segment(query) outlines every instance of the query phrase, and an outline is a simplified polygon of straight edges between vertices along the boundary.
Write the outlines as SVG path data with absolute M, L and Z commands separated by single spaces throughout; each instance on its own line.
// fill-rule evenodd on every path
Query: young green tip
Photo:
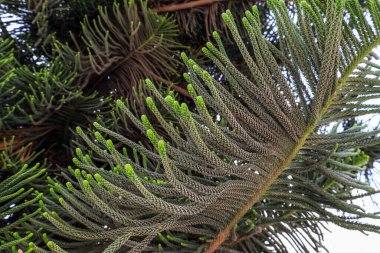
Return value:
M 100 184 L 102 185 L 104 182 L 104 180 L 100 174 L 96 173 L 94 176 L 95 180 Z
M 153 99 L 150 97 L 146 97 L 146 101 L 147 105 L 151 108 L 155 107 L 155 105 Z
M 144 114 L 142 114 L 140 118 L 141 118 L 141 120 L 143 123 L 148 121 L 148 119 L 146 115 Z
M 253 13 L 258 14 L 258 9 L 257 5 L 253 5 L 252 10 Z
M 55 248 L 55 244 L 51 241 L 49 241 L 48 243 L 47 241 L 47 246 L 50 248 Z
M 201 108 L 205 108 L 205 104 L 203 98 L 204 97 L 198 96 L 197 95 L 196 100 L 198 104 Z
M 193 65 L 193 68 L 196 73 L 201 76 L 202 75 L 202 71 L 200 67 L 197 65 Z
M 89 182 L 93 182 L 94 179 L 92 175 L 91 174 L 87 174 L 86 177 Z
M 252 17 L 252 13 L 248 10 L 247 11 L 246 9 L 245 14 L 247 17 Z
M 202 75 L 205 79 L 210 80 L 212 79 L 211 75 L 206 71 L 204 71 L 203 70 Z
M 188 84 L 187 87 L 187 89 L 189 93 L 193 98 L 194 96 L 195 98 L 196 94 L 195 90 L 192 84 Z
M 251 25 L 246 17 L 243 17 L 242 20 L 243 25 L 247 28 L 249 28 Z
M 66 187 L 69 188 L 73 188 L 73 186 L 71 182 L 66 182 Z
M 213 39 L 220 40 L 220 36 L 218 32 L 217 31 L 213 31 L 212 36 L 215 38 Z
M 182 115 L 186 117 L 187 118 L 191 117 L 190 116 L 190 112 L 188 108 L 187 104 L 183 103 L 181 105 L 181 111 Z
M 84 187 L 85 187 L 86 190 L 90 189 L 90 185 L 88 181 L 87 180 L 83 180 L 83 182 L 82 182 Z
M 178 101 L 174 101 L 173 107 L 176 113 L 181 114 L 181 109 L 180 105 Z
M 123 108 L 124 106 L 124 102 L 123 104 L 122 100 L 118 99 L 117 101 L 116 99 L 116 104 L 118 108 Z
M 28 165 L 29 164 L 27 164 L 23 165 L 23 167 L 21 169 L 21 171 L 25 171 L 27 169 Z
M 196 63 L 193 59 L 189 59 L 188 62 L 191 66 L 196 65 L 198 65 Z
M 201 52 L 202 50 L 203 54 L 207 56 L 207 57 L 211 57 L 212 55 L 210 51 L 207 47 L 202 47 Z
M 166 155 L 166 151 L 165 142 L 164 140 L 160 140 L 159 142 L 158 140 L 158 149 L 161 155 Z
M 63 198 L 59 198 L 60 205 L 61 203 L 63 205 L 65 202 Z
M 181 57 L 184 62 L 188 61 L 188 58 L 186 54 L 187 53 L 181 52 L 180 57 L 181 55 Z
M 42 215 L 46 218 L 48 217 L 48 213 L 46 212 L 45 211 Z
M 191 82 L 191 79 L 189 74 L 187 73 L 183 73 L 183 76 L 187 83 L 188 81 L 188 83 Z
M 81 164 L 81 163 L 78 158 L 74 157 L 72 160 L 75 165 L 79 167 Z
M 222 13 L 221 17 L 222 15 L 222 18 L 225 22 L 229 20 L 229 16 L 225 13 Z
M 94 131 L 94 135 L 97 140 L 101 142 L 102 141 L 104 140 L 103 136 L 99 133 L 101 132 L 96 131 L 95 133 Z
M 76 148 L 75 150 L 76 154 L 78 157 L 82 157 L 83 155 L 82 150 L 80 148 Z
M 107 141 L 106 139 L 106 145 L 108 149 L 108 150 L 112 151 L 115 150 L 115 147 L 112 141 L 113 140 L 108 139 Z
M 101 128 L 101 125 L 99 123 L 95 122 L 94 121 L 93 126 L 97 129 Z
M 125 171 L 127 176 L 132 180 L 134 180 L 136 177 L 135 173 L 132 166 L 130 164 L 126 164 L 125 167 Z
M 156 144 L 157 142 L 156 137 L 153 131 L 154 130 L 148 129 L 147 132 L 147 137 L 148 137 L 152 144 Z
M 91 157 L 87 154 L 84 156 L 85 160 L 89 163 L 92 163 L 92 161 Z
M 77 168 L 74 172 L 74 176 L 80 178 L 81 178 L 81 171 L 78 169 Z
M 174 98 L 171 96 L 169 95 L 165 97 L 165 101 L 169 106 L 173 107 L 175 99 L 174 101 Z
M 145 79 L 145 85 L 149 88 L 147 89 L 153 90 L 154 89 L 154 85 L 152 81 L 149 79 Z
M 304 0 L 300 2 L 301 5 L 303 9 L 307 9 L 312 10 L 310 7 L 310 6 L 307 1 L 304 1 Z
M 79 135 L 83 134 L 83 130 L 78 126 L 76 127 L 76 131 Z
M 69 173 L 74 174 L 74 169 L 70 166 L 69 165 L 67 169 Z

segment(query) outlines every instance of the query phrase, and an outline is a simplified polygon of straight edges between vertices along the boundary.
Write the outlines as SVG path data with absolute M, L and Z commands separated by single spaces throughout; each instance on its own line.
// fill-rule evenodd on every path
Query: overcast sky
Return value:
M 325 231 L 325 239 L 324 246 L 328 249 L 330 253 L 380 253 L 380 234 L 372 233 L 366 233 L 369 235 L 366 235 L 358 231 L 348 230 L 332 224 L 327 226 L 331 232 Z M 380 212 L 380 193 L 371 198 L 367 198 L 363 200 L 356 201 L 355 203 L 365 208 L 366 212 Z M 369 128 L 373 128 L 379 125 L 380 121 L 380 114 L 365 116 L 361 119 L 367 123 Z M 380 163 L 377 162 L 373 171 L 373 180 L 376 184 L 375 187 L 380 191 Z M 380 226 L 380 220 L 364 219 L 361 221 L 371 224 Z M 380 107 L 380 98 L 375 100 L 371 100 L 370 104 L 378 104 Z M 380 58 L 380 44 L 375 51 Z M 380 60 L 375 60 L 376 64 L 380 64 Z M 379 205 L 375 204 L 376 201 Z

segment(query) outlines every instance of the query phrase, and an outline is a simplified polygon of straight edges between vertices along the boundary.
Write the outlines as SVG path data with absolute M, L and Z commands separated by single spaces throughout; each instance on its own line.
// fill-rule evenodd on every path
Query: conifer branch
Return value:
M 153 9 L 155 12 L 159 13 L 166 12 L 177 11 L 186 9 L 190 9 L 196 7 L 201 6 L 214 4 L 214 3 L 226 1 L 227 0 L 196 0 L 194 1 L 186 2 L 178 4 L 174 4 L 163 6 L 157 7 Z

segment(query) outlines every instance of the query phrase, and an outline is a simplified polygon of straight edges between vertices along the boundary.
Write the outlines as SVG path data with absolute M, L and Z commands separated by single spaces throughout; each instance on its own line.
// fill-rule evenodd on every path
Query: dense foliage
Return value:
M 380 113 L 379 105 L 372 100 L 380 97 L 380 66 L 373 61 L 379 58 L 373 50 L 380 44 L 380 2 L 376 0 L 359 1 L 351 0 L 263 1 L 130 1 L 5 0 L 0 2 L 1 17 L 0 64 L 0 153 L 0 251 L 13 252 L 187 252 L 288 252 L 290 247 L 299 252 L 317 251 L 322 247 L 324 226 L 327 221 L 348 229 L 380 233 L 380 227 L 363 222 L 363 218 L 380 219 L 379 213 L 369 213 L 353 201 L 379 193 L 371 184 L 371 168 L 380 155 L 380 127 L 368 129 L 357 117 Z

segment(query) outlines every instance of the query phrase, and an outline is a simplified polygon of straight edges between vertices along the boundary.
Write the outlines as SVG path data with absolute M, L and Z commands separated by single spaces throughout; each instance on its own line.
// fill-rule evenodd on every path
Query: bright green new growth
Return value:
M 78 168 L 74 173 L 78 182 L 55 188 L 55 194 L 64 200 L 61 206 L 73 220 L 79 222 L 82 226 L 75 226 L 53 214 L 54 204 L 46 205 L 46 218 L 55 226 L 49 230 L 71 241 L 92 244 L 100 242 L 105 252 L 129 251 L 134 252 L 161 250 L 175 252 L 212 252 L 216 250 L 240 252 L 288 252 L 284 244 L 285 239 L 299 252 L 308 252 L 308 244 L 317 252 L 320 246 L 322 222 L 332 222 L 345 228 L 379 233 L 380 227 L 362 222 L 361 218 L 380 218 L 378 214 L 366 213 L 361 206 L 352 204 L 351 200 L 376 193 L 370 186 L 356 178 L 368 159 L 361 154 L 360 148 L 380 143 L 378 130 L 365 132 L 362 127 L 356 126 L 340 131 L 335 127 L 329 132 L 320 131 L 321 127 L 340 120 L 373 113 L 380 113 L 379 106 L 363 103 L 380 94 L 379 67 L 371 61 L 374 56 L 371 52 L 380 42 L 379 1 L 368 1 L 368 16 L 364 18 L 357 1 L 309 1 L 295 4 L 297 9 L 297 24 L 290 18 L 283 1 L 267 1 L 276 18 L 280 44 L 277 48 L 262 37 L 260 20 L 256 7 L 246 13 L 242 21 L 249 38 L 249 44 L 240 37 L 235 19 L 229 11 L 222 14 L 247 68 L 247 74 L 241 73 L 231 62 L 218 34 L 212 33 L 217 45 L 208 42 L 202 50 L 218 69 L 220 75 L 228 81 L 228 88 L 219 82 L 216 74 L 211 74 L 185 55 L 181 56 L 187 68 L 188 91 L 194 101 L 196 109 L 180 103 L 171 96 L 162 97 L 149 79 L 144 81 L 156 100 L 148 96 L 146 103 L 165 132 L 158 132 L 145 115 L 140 119 L 120 100 L 115 101 L 117 106 L 136 128 L 147 135 L 153 145 L 143 146 L 94 122 L 96 143 L 82 130 L 76 129 L 89 148 L 104 165 L 93 164 L 79 151 L 73 161 Z M 173 125 L 163 115 L 163 111 L 179 121 Z M 354 196 L 353 189 L 361 189 L 365 194 Z M 343 217 L 330 210 L 344 211 Z M 133 160 L 126 152 L 133 151 Z M 57 241 L 60 248 L 67 246 Z M 351 16 L 344 18 L 346 10 Z
M 151 142 L 155 145 L 157 145 L 157 140 L 156 136 L 152 130 L 150 129 L 148 129 L 147 132 L 147 136 Z
M 158 140 L 158 147 L 159 153 L 162 155 L 160 156 L 164 156 L 166 155 L 166 151 L 165 142 L 164 140 L 160 140 L 159 142 Z
M 126 174 L 131 180 L 135 180 L 136 179 L 136 175 L 131 165 L 129 164 L 128 164 L 124 166 Z

